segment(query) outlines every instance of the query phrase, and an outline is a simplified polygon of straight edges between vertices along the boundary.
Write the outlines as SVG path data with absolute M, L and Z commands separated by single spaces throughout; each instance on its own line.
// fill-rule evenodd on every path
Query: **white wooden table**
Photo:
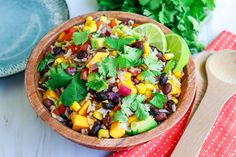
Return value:
M 37 117 L 35 113 L 32 109 L 27 99 L 24 86 L 24 74 L 21 73 L 10 77 L 0 79 L 0 157 L 72 157 L 98 157 L 107 155 L 109 152 L 90 149 L 79 145 L 72 142 L 59 135 L 59 134 L 53 131 Z M 207 44 L 219 34 L 222 30 L 227 29 L 236 34 L 236 24 L 234 14 L 234 8 L 236 5 L 236 0 L 217 0 L 217 7 L 206 22 L 199 36 L 202 41 Z M 96 10 L 96 0 L 67 0 L 71 17 L 74 17 L 78 15 Z

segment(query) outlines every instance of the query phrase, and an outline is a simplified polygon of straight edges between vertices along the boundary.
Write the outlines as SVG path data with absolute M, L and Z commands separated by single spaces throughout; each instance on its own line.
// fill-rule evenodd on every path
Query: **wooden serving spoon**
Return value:
M 182 137 L 176 147 L 172 155 L 174 157 L 181 157 L 185 156 L 189 157 L 198 156 L 200 152 L 201 148 L 203 144 L 221 109 L 226 100 L 234 93 L 236 92 L 236 60 L 235 62 L 236 55 L 236 51 L 227 51 L 229 52 L 224 52 L 212 54 L 208 59 L 206 65 L 206 69 L 208 82 L 208 86 L 206 92 L 202 101 L 200 105 L 197 110 L 193 116 Z

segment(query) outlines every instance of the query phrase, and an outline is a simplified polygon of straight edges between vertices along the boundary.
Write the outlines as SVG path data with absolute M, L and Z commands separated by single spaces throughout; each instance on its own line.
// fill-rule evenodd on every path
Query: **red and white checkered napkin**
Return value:
M 224 105 L 222 110 L 218 116 L 217 120 L 211 130 L 211 131 L 201 149 L 200 156 L 236 156 L 236 124 L 235 126 L 236 120 L 236 94 L 230 98 Z M 110 156 L 113 157 L 155 157 L 155 156 L 159 157 L 161 156 L 166 157 L 170 156 L 178 142 L 186 126 L 189 115 L 192 107 L 190 108 L 182 119 L 174 126 L 169 130 L 160 136 L 146 143 L 127 150 L 115 152 Z M 218 51 L 224 49 L 232 49 L 236 50 L 236 35 L 226 31 L 224 31 L 205 49 L 208 51 Z

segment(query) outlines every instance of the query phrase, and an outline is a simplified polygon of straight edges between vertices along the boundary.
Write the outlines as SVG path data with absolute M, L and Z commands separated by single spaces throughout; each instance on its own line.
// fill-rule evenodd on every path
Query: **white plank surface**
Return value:
M 26 97 L 24 86 L 24 74 L 22 73 L 9 77 L 0 79 L 0 157 L 72 157 L 99 157 L 106 156 L 108 152 L 89 149 L 74 143 L 64 138 L 52 130 L 39 119 L 33 111 Z M 217 0 L 217 7 L 208 19 L 201 32 L 199 37 L 203 42 L 207 44 L 219 34 L 222 30 L 227 29 L 235 33 L 236 33 L 236 24 L 234 14 L 234 9 L 236 5 L 236 0 Z M 74 17 L 78 15 L 96 10 L 96 0 L 67 0 L 70 11 L 71 17 Z

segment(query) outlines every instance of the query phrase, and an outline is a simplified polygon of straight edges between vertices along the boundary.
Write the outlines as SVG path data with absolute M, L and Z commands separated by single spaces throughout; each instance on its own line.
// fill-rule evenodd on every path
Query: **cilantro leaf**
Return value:
M 154 97 L 148 102 L 157 108 L 161 109 L 162 107 L 163 109 L 163 104 L 166 103 L 167 100 L 165 96 L 161 94 L 156 92 L 157 93 L 153 93 L 154 95 Z
M 151 51 L 148 56 L 144 58 L 144 62 L 147 66 L 149 70 L 150 70 L 156 75 L 160 75 L 162 70 L 163 70 L 164 66 L 163 62 L 159 60 L 158 61 L 156 56 L 154 56 L 154 55 Z
M 105 79 L 108 75 L 108 77 L 115 77 L 117 73 L 116 70 L 117 64 L 116 59 L 111 57 L 109 57 L 105 58 L 102 62 L 97 63 L 98 67 L 98 71 L 100 75 L 102 75 Z
M 140 120 L 145 120 L 149 115 L 150 108 L 149 107 L 147 104 L 141 104 L 137 106 L 137 110 L 136 110 L 135 114 L 138 118 Z
M 129 104 L 131 104 L 130 107 L 131 111 L 136 111 L 138 107 L 138 105 L 139 107 L 141 103 L 145 100 L 145 96 L 143 95 L 137 95 L 135 99 Z
M 65 89 L 63 93 L 61 95 L 58 101 L 59 102 L 61 101 L 64 106 L 70 106 L 74 101 L 78 101 L 79 102 L 83 100 L 87 94 L 86 86 L 85 85 L 85 81 L 79 79 L 79 74 L 76 74 L 70 83 Z
M 97 91 L 95 92 L 100 92 L 108 88 L 108 84 L 103 80 L 96 79 L 91 81 L 90 81 L 86 83 L 86 86 L 92 89 L 93 90 Z
M 149 82 L 155 84 L 156 82 L 156 78 L 154 74 L 149 70 L 146 70 L 141 72 L 141 77 L 147 82 Z
M 58 65 L 56 66 L 58 67 L 54 67 L 50 68 L 49 75 L 49 79 L 45 84 L 46 87 L 53 89 L 61 87 L 63 87 L 67 86 L 73 77 L 64 71 L 63 65 L 64 66 L 66 65 L 60 64 Z
M 105 40 L 106 44 L 110 47 L 116 50 L 122 50 L 120 49 L 124 47 L 123 46 L 127 44 L 131 44 L 133 40 L 133 38 L 127 38 L 123 39 L 119 38 L 106 37 Z
M 40 72 L 44 70 L 49 62 L 49 61 L 54 59 L 54 56 L 50 53 L 48 54 L 47 54 L 45 58 L 40 62 L 37 68 L 37 71 Z
M 75 45 L 83 44 L 82 45 L 88 40 L 89 33 L 89 30 L 84 31 L 86 32 L 74 32 L 72 36 L 72 39 Z
M 143 6 L 148 4 L 150 0 L 139 0 L 139 3 Z

